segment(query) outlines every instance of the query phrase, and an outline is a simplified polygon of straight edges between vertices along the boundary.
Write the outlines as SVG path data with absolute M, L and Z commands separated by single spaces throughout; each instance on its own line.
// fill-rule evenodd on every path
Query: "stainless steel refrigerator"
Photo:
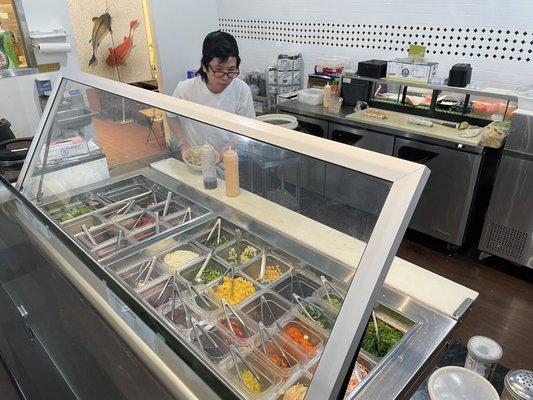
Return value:
M 504 258 L 518 264 L 533 268 L 533 112 L 520 110 L 514 113 L 510 129 L 498 170 L 494 187 L 484 225 L 479 246 L 481 251 Z

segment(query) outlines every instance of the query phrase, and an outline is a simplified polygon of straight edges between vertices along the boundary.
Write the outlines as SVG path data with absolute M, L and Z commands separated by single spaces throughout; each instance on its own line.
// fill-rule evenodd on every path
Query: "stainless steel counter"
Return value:
M 384 134 L 392 135 L 409 139 L 413 139 L 459 150 L 479 154 L 483 152 L 483 146 L 460 143 L 449 139 L 430 136 L 398 128 L 379 126 L 366 122 L 347 119 L 346 116 L 354 112 L 353 107 L 349 106 L 343 106 L 338 114 L 330 113 L 325 107 L 304 104 L 295 99 L 277 104 L 277 111 L 287 113 L 296 114 L 345 125 L 368 130 Z
M 339 114 L 333 114 L 321 106 L 312 106 L 292 100 L 277 105 L 278 112 L 289 113 L 296 116 L 304 132 L 354 146 L 424 164 L 432 171 L 409 227 L 410 228 L 444 241 L 452 247 L 459 247 L 465 243 L 474 204 L 483 203 L 483 197 L 490 193 L 491 169 L 497 161 L 498 152 L 492 151 L 487 157 L 487 150 L 481 146 L 456 142 L 448 138 L 431 136 L 391 126 L 384 126 L 360 120 L 346 119 L 347 115 L 353 114 L 353 106 L 343 106 Z M 304 187 L 318 194 L 341 201 L 353 207 L 372 213 L 373 209 L 367 209 L 372 199 L 361 198 L 362 193 L 377 193 L 375 189 L 363 191 L 358 191 L 362 184 L 354 177 L 333 166 L 326 167 L 310 159 L 312 167 L 302 170 L 302 181 L 313 183 Z

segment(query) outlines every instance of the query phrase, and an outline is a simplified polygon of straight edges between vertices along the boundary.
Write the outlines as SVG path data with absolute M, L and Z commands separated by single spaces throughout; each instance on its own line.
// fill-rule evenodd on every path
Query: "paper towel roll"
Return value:
M 46 54 L 63 53 L 67 53 L 71 51 L 71 45 L 68 43 L 41 43 L 37 45 L 37 46 L 41 54 Z

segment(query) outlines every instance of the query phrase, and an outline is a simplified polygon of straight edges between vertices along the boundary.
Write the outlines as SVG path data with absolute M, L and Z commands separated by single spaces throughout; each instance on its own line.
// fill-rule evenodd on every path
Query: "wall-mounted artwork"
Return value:
M 146 30 L 142 0 L 93 0 L 89 2 L 82 2 L 74 0 L 67 0 L 68 7 L 81 68 L 85 72 L 129 83 L 143 81 L 152 79 Z

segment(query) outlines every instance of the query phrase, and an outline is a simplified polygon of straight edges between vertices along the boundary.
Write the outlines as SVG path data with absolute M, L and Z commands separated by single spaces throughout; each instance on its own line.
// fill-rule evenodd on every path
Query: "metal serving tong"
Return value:
M 191 207 L 187 207 L 186 211 L 183 217 L 182 223 L 185 223 L 187 220 L 187 218 L 189 222 L 190 221 L 192 220 L 192 212 Z
M 195 276 L 193 280 L 193 282 L 197 284 L 201 284 L 205 283 L 203 279 L 201 277 L 210 261 L 214 253 L 214 249 L 212 249 L 204 261 L 202 265 Z
M 269 283 L 265 281 L 264 276 L 266 271 L 267 255 L 267 248 L 263 246 L 262 251 L 262 255 L 261 259 L 260 270 L 258 280 L 259 283 L 264 284 Z
M 214 309 L 208 301 L 203 293 L 199 292 L 194 286 L 189 283 L 191 282 L 187 282 L 187 287 L 190 293 L 192 298 L 196 305 L 204 309 L 208 308 L 206 309 L 212 310 Z M 200 299 L 204 305 L 206 307 L 202 307 L 202 305 L 198 303 L 198 299 Z
M 316 321 L 316 319 L 311 316 L 308 311 L 305 305 L 309 306 L 313 308 L 319 309 L 320 308 L 306 299 L 294 293 L 293 292 L 293 297 L 298 304 L 306 315 L 309 318 L 314 321 Z
M 146 211 L 146 209 L 143 209 L 140 214 L 136 221 L 132 227 L 132 229 L 135 229 L 141 220 L 144 215 Z
M 110 220 L 113 221 L 118 217 L 121 215 L 127 214 L 127 213 L 133 205 L 135 202 L 135 200 L 131 200 L 128 202 L 122 207 L 116 211 L 114 213 Z
M 241 263 L 240 261 L 241 255 L 241 238 L 242 234 L 239 228 L 235 229 L 235 248 L 237 256 L 236 260 L 236 264 L 235 267 L 239 267 Z
M 213 235 L 215 231 L 216 229 L 217 231 L 217 241 L 216 243 L 217 247 L 218 247 L 220 243 L 221 229 L 221 218 L 218 218 L 212 228 L 204 242 L 207 246 L 207 244 Z
M 165 217 L 167 215 L 171 199 L 172 193 L 171 191 L 168 191 L 166 199 L 164 205 L 163 215 L 161 216 Z
M 216 342 L 212 337 L 210 332 L 205 330 L 198 322 L 194 317 L 190 317 L 191 323 L 192 324 L 194 333 L 199 344 L 203 351 L 208 355 L 213 356 L 208 353 L 205 349 L 200 339 L 200 335 L 199 332 L 205 337 L 207 338 L 209 342 L 214 346 L 212 347 L 216 349 L 220 352 L 220 356 L 222 356 L 223 352 L 222 351 Z
M 170 274 L 163 288 L 154 303 L 154 308 L 158 308 L 161 304 L 162 299 L 163 301 L 164 296 L 169 288 L 171 289 L 171 296 L 174 296 L 177 289 L 177 271 L 175 271 L 171 274 Z
M 263 352 L 268 358 L 268 353 L 266 347 L 266 340 L 270 340 L 280 355 L 290 367 L 291 364 L 285 354 L 285 352 L 279 345 L 272 335 L 261 321 L 258 324 L 261 341 L 262 345 Z
M 155 263 L 157 257 L 155 254 L 152 258 L 142 265 L 136 278 L 133 284 L 136 287 L 140 285 L 140 286 L 144 286 L 147 282 L 152 274 Z M 141 278 L 142 278 L 145 273 L 146 272 L 147 272 L 141 284 Z
M 119 230 L 116 243 L 116 250 L 117 252 L 120 248 L 124 235 L 123 231 L 121 230 Z
M 165 297 L 163 297 L 169 287 L 171 287 L 171 314 L 170 318 L 173 323 L 175 320 L 176 300 L 179 299 L 183 307 L 186 319 L 186 321 L 189 321 L 189 317 L 188 312 L 181 296 L 181 292 L 177 284 L 177 271 L 174 271 L 169 277 L 163 289 L 156 300 L 154 304 L 154 308 L 158 308 L 161 304 L 158 303 Z
M 81 226 L 84 233 L 93 245 L 97 246 L 97 243 L 93 236 L 90 232 L 86 225 L 87 224 L 82 224 L 82 226 Z
M 264 314 L 265 308 L 269 313 L 277 328 L 281 331 L 282 329 L 278 322 L 272 309 L 268 303 L 268 302 L 264 296 L 265 295 L 260 295 L 259 300 L 260 298 L 260 314 L 261 320 L 260 322 L 264 324 L 265 322 L 265 318 Z
M 158 211 L 156 212 L 155 213 L 155 233 L 158 235 L 160 232 L 160 220 L 159 211 Z
M 255 370 L 245 358 L 237 351 L 236 347 L 232 344 L 230 346 L 230 353 L 237 371 L 239 378 L 243 381 L 242 373 L 237 360 L 237 357 L 239 360 L 254 377 L 258 382 L 263 383 L 261 378 L 259 376 L 255 371 Z
M 320 277 L 322 283 L 322 287 L 324 288 L 327 298 L 328 301 L 331 305 L 332 303 L 330 290 L 341 299 L 343 299 L 343 296 L 338 289 L 333 286 L 331 282 L 330 282 L 323 276 Z
M 235 311 L 231 306 L 226 300 L 222 299 L 222 306 L 224 313 L 224 317 L 228 324 L 228 327 L 232 333 L 236 336 L 233 326 L 231 323 L 231 317 L 234 317 L 240 324 L 247 338 L 248 337 L 252 336 L 249 330 L 242 319 Z
M 376 333 L 378 349 L 380 348 L 380 337 L 377 320 L 376 315 L 374 309 L 372 312 L 372 317 L 374 324 L 375 333 Z

